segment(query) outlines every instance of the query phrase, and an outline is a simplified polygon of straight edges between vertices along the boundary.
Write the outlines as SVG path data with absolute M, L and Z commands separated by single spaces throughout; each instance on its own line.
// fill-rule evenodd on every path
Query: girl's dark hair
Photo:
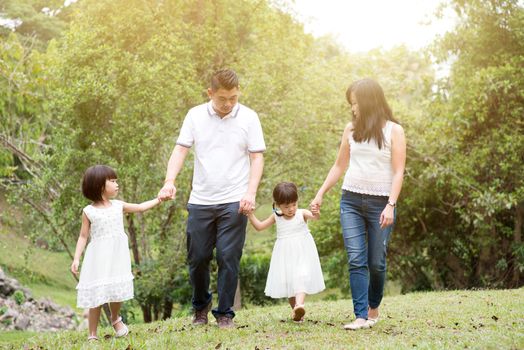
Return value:
M 359 118 L 353 115 L 353 139 L 357 142 L 366 142 L 373 139 L 381 150 L 384 145 L 384 136 L 382 130 L 384 123 L 388 120 L 398 123 L 393 117 L 392 112 L 385 98 L 384 93 L 380 85 L 374 79 L 366 78 L 352 83 L 346 91 L 346 99 L 351 106 L 351 93 L 354 93 L 358 104 Z
M 274 187 L 273 193 L 273 197 L 274 201 L 277 205 L 286 204 L 292 203 L 298 201 L 298 191 L 297 187 L 294 183 L 288 182 L 281 182 Z
M 85 171 L 82 182 L 82 192 L 84 196 L 94 202 L 102 200 L 102 194 L 104 190 L 106 180 L 117 179 L 117 175 L 115 171 L 111 168 L 107 166 L 103 165 L 96 165 L 90 167 Z

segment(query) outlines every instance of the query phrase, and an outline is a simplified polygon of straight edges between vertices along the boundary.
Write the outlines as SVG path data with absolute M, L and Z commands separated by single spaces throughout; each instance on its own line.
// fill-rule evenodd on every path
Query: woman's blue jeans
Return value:
M 350 285 L 355 314 L 357 318 L 368 319 L 368 306 L 375 309 L 380 305 L 383 295 L 386 273 L 386 263 L 387 247 L 393 226 L 389 226 L 384 229 L 380 228 L 380 216 L 387 204 L 388 197 L 362 194 L 343 190 L 340 205 L 340 213 L 342 230 L 345 248 L 347 253 L 349 267 Z

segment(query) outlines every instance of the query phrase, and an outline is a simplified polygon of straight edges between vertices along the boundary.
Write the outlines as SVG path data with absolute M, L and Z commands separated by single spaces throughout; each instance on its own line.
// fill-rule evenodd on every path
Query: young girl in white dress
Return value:
M 295 184 L 287 182 L 278 184 L 274 189 L 273 193 L 274 205 L 273 203 L 274 213 L 262 222 L 257 219 L 253 212 L 248 215 L 250 222 L 257 231 L 263 230 L 276 223 L 277 237 L 273 250 L 264 294 L 273 298 L 280 298 L 287 297 L 292 310 L 292 319 L 297 322 L 302 322 L 305 314 L 304 302 L 306 294 L 316 294 L 325 289 L 324 281 L 317 249 L 315 243 L 307 225 L 307 220 L 318 219 L 319 215 L 313 215 L 309 210 L 297 208 L 298 192 Z
M 127 236 L 124 230 L 123 213 L 142 212 L 154 207 L 160 202 L 157 198 L 138 204 L 127 203 L 117 200 L 112 200 L 118 193 L 117 175 L 113 169 L 104 165 L 96 165 L 87 169 L 84 175 L 82 183 L 82 191 L 84 196 L 94 202 L 83 209 L 81 230 L 76 247 L 74 259 L 71 266 L 71 271 L 75 274 L 79 273 L 80 258 L 89 239 L 83 262 L 78 285 L 77 307 L 82 308 L 89 308 L 88 320 L 89 328 L 88 340 L 98 340 L 96 334 L 102 305 L 108 302 L 111 313 L 111 321 L 117 337 L 126 336 L 129 331 L 119 315 L 122 302 L 133 298 L 133 276 L 131 270 L 131 263 Z

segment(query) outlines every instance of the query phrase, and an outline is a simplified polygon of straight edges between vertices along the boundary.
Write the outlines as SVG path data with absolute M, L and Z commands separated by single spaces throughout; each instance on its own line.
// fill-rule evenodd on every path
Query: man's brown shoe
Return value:
M 217 319 L 218 327 L 221 329 L 227 329 L 234 328 L 235 326 L 233 319 L 229 317 L 225 316 L 219 316 Z
M 208 323 L 208 314 L 212 307 L 212 303 L 211 301 L 208 305 L 201 310 L 198 310 L 194 312 L 192 323 L 194 325 L 204 325 Z

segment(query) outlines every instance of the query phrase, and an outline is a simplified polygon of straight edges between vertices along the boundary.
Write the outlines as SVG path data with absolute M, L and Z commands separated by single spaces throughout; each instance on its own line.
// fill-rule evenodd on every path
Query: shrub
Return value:
M 22 290 L 16 290 L 13 295 L 13 298 L 18 305 L 20 305 L 25 302 L 25 296 Z

